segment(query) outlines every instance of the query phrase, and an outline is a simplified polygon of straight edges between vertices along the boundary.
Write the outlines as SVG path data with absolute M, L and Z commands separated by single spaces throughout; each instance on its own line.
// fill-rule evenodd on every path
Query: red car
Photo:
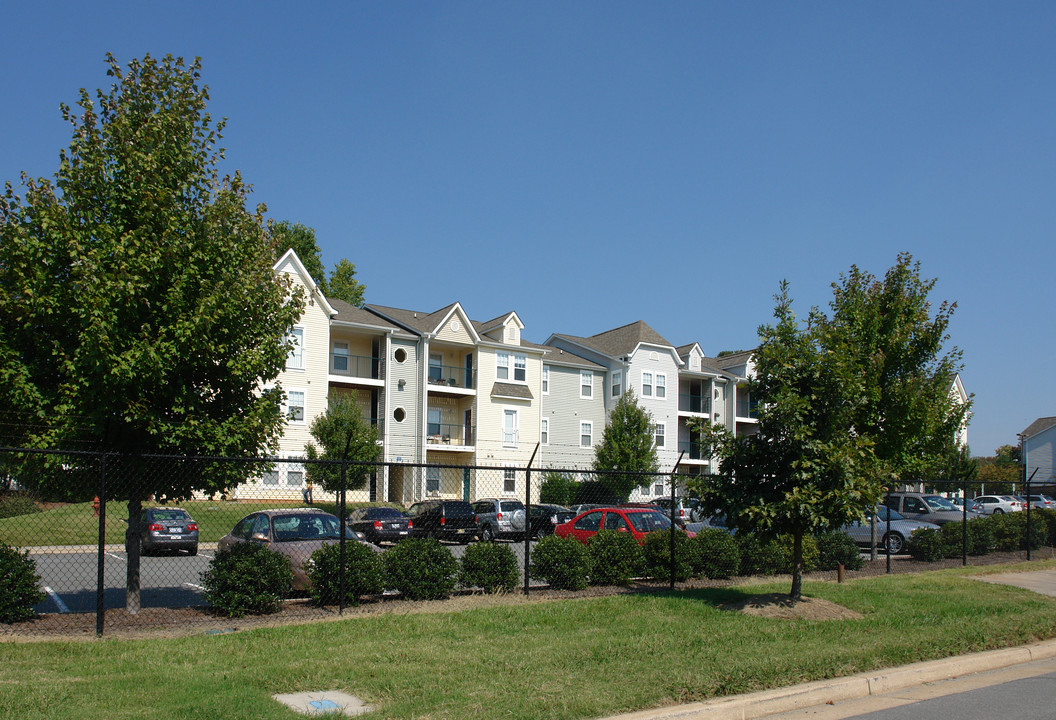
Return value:
M 609 507 L 585 511 L 572 519 L 555 527 L 554 533 L 560 537 L 573 537 L 585 543 L 602 529 L 631 533 L 639 544 L 643 544 L 646 535 L 652 532 L 669 530 L 671 526 L 670 518 L 659 508 L 639 507 Z M 688 537 L 694 537 L 696 533 L 688 532 Z

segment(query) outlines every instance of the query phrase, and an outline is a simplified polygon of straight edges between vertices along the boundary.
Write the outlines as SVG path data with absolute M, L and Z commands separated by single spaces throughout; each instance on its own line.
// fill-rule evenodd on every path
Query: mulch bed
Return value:
M 637 581 L 628 587 L 591 587 L 581 592 L 561 591 L 533 587 L 528 598 L 519 592 L 507 594 L 486 594 L 463 591 L 441 601 L 410 602 L 391 595 L 379 597 L 339 613 L 336 607 L 315 607 L 306 599 L 288 601 L 280 612 L 264 616 L 250 616 L 234 619 L 215 615 L 206 607 L 164 608 L 144 608 L 134 615 L 121 608 L 106 610 L 103 637 L 168 637 L 199 634 L 218 634 L 254 628 L 329 621 L 386 614 L 406 614 L 426 612 L 452 612 L 476 608 L 514 605 L 631 593 L 667 591 L 670 584 L 652 581 Z M 31 620 L 11 625 L 0 625 L 0 640 L 96 639 L 96 618 L 95 613 L 41 614 Z M 911 573 L 962 566 L 961 559 L 954 559 L 931 563 L 918 562 L 906 557 L 892 558 L 891 573 Z M 676 584 L 677 589 L 726 587 L 774 581 L 770 578 L 735 578 L 723 581 L 699 579 Z M 983 566 L 1026 561 L 1026 554 L 1021 553 L 996 553 L 967 559 L 970 566 Z M 876 561 L 867 561 L 862 569 L 844 573 L 847 580 L 886 574 L 886 557 L 881 554 Z M 807 573 L 806 580 L 835 581 L 836 572 Z M 1056 549 L 1044 548 L 1031 554 L 1034 559 L 1056 557 Z

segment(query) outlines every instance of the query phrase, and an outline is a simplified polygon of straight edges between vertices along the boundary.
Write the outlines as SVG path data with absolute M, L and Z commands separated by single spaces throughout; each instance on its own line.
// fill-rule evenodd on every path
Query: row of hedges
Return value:
M 517 561 L 511 546 L 492 543 L 480 543 L 469 546 L 460 561 L 436 539 L 407 539 L 380 555 L 365 543 L 347 542 L 346 547 L 344 602 L 355 606 L 363 597 L 381 594 L 384 590 L 393 590 L 410 600 L 444 599 L 458 586 L 492 592 L 515 589 L 519 580 Z M 202 577 L 206 599 L 215 612 L 229 617 L 276 612 L 283 600 L 292 593 L 292 567 L 288 558 L 259 544 L 241 543 L 217 554 Z M 339 544 L 327 544 L 313 554 L 303 568 L 311 581 L 310 595 L 313 603 L 320 606 L 339 604 L 341 600 L 341 569 Z
M 964 534 L 967 529 L 967 553 L 976 556 L 996 552 L 1013 552 L 1027 549 L 1028 544 L 1026 511 L 977 518 L 969 521 L 966 526 L 959 522 L 946 523 L 937 530 L 923 529 L 914 532 L 907 543 L 907 550 L 914 559 L 931 562 L 943 559 L 961 557 L 964 544 Z M 1053 546 L 1056 542 L 1056 511 L 1031 509 L 1030 549 L 1036 549 L 1046 545 Z

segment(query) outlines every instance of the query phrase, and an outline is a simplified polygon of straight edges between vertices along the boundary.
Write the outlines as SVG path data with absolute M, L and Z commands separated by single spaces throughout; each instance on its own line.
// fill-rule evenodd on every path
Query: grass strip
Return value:
M 272 694 L 316 690 L 345 690 L 379 706 L 368 718 L 584 718 L 787 685 L 1056 637 L 1056 599 L 1016 588 L 979 582 L 970 569 L 860 579 L 849 583 L 806 583 L 804 592 L 860 612 L 862 620 L 795 621 L 746 616 L 721 608 L 755 593 L 788 592 L 784 582 L 730 588 L 533 603 L 441 614 L 389 615 L 307 625 L 162 640 L 0 643 L 0 718 L 292 718 L 291 714 L 271 699 Z

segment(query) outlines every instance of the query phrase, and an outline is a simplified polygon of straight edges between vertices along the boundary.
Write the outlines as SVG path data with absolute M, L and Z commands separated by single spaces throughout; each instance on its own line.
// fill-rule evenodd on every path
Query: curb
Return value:
M 856 674 L 848 677 L 811 682 L 796 686 L 762 691 L 736 696 L 611 716 L 602 720 L 747 720 L 819 705 L 857 699 L 919 685 L 1048 658 L 1056 657 L 1056 639 L 1029 645 L 916 663 L 906 666 Z

